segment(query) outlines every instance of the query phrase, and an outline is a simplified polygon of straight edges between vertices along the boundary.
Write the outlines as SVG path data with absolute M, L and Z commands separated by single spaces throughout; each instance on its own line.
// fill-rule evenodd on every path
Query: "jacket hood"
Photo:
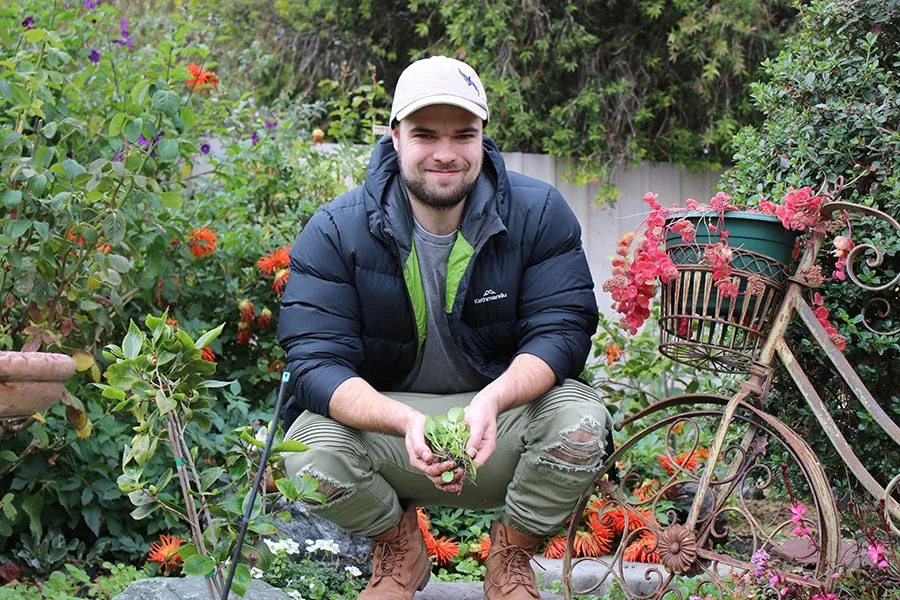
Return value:
M 390 135 L 385 135 L 378 141 L 373 151 L 368 167 L 364 185 L 366 209 L 371 233 L 389 245 L 397 245 L 403 262 L 409 251 L 412 235 L 412 215 L 406 190 L 401 180 L 398 157 Z M 467 200 L 460 228 L 464 238 L 477 250 L 492 234 L 507 230 L 504 223 L 508 214 L 510 185 L 503 158 L 494 141 L 486 135 L 483 139 L 483 163 L 476 190 L 492 189 L 494 193 L 472 193 Z

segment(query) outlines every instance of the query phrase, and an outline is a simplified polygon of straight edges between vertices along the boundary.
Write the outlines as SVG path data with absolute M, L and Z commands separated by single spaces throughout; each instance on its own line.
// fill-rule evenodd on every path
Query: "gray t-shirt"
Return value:
M 425 343 L 413 369 L 401 384 L 397 391 L 443 394 L 478 391 L 492 380 L 480 374 L 470 365 L 454 341 L 449 329 L 445 298 L 447 266 L 450 253 L 456 239 L 457 232 L 447 235 L 433 235 L 426 230 L 414 221 L 414 239 L 427 306 L 427 326 Z

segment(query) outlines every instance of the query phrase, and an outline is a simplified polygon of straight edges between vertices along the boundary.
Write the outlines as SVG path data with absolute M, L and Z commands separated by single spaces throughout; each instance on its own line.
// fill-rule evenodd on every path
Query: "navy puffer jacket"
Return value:
M 425 334 L 425 306 L 414 245 L 412 216 L 390 136 L 377 142 L 364 184 L 318 210 L 303 229 L 291 251 L 290 277 L 282 300 L 278 336 L 284 348 L 294 406 L 326 415 L 333 391 L 347 379 L 359 375 L 380 391 L 393 390 L 413 368 Z M 493 141 L 485 137 L 482 177 L 488 177 L 496 193 L 490 197 L 467 201 L 456 245 L 451 253 L 447 283 L 447 314 L 453 339 L 475 369 L 491 379 L 500 375 L 519 352 L 539 356 L 553 369 L 559 381 L 580 375 L 598 319 L 591 275 L 582 249 L 579 223 L 559 192 L 549 184 L 506 170 L 502 157 Z

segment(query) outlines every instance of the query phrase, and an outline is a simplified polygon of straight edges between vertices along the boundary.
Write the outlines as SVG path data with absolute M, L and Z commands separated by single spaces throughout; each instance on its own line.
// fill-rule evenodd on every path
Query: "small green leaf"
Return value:
M 158 153 L 160 161 L 165 162 L 169 162 L 178 157 L 180 148 L 179 144 L 176 140 L 168 139 L 161 139 L 158 144 Z
M 17 190 L 8 189 L 3 192 L 2 199 L 2 204 L 7 208 L 13 208 L 21 202 L 22 198 L 22 192 Z
M 289 478 L 281 478 L 275 481 L 276 486 L 286 500 L 292 501 L 296 500 L 298 496 L 298 492 L 297 488 Z
M 160 199 L 164 207 L 171 209 L 180 209 L 183 204 L 183 198 L 182 194 L 176 191 L 170 191 L 162 194 Z
M 129 330 L 123 342 L 123 351 L 126 359 L 131 359 L 137 357 L 140 352 L 144 339 L 144 335 L 131 320 L 129 327 Z
M 125 113 L 118 113 L 110 120 L 108 128 L 108 135 L 111 137 L 117 137 L 121 132 L 126 120 L 128 119 L 128 115 Z
M 193 344 L 196 349 L 201 349 L 207 346 L 218 337 L 221 333 L 224 327 L 225 323 L 222 323 L 217 327 L 209 331 L 204 334 Z
M 43 128 L 42 133 L 45 138 L 49 139 L 54 137 L 58 129 L 58 125 L 55 121 L 51 122 L 45 124 Z
M 168 90 L 159 90 L 153 94 L 152 101 L 152 107 L 164 113 L 168 116 L 173 117 L 179 110 L 181 103 L 181 99 L 178 93 Z
M 249 569 L 243 564 L 238 564 L 235 568 L 234 576 L 232 584 L 232 590 L 238 595 L 242 597 L 247 593 L 250 584 L 251 578 Z
M 106 256 L 110 266 L 116 271 L 120 273 L 127 273 L 130 269 L 130 262 L 127 258 L 120 255 L 110 254 Z
M 156 401 L 157 406 L 162 414 L 166 414 L 177 408 L 177 402 L 171 397 L 161 390 L 157 390 L 155 401 Z
M 294 440 L 286 440 L 274 445 L 272 449 L 272 453 L 287 452 L 303 452 L 308 450 L 309 446 L 301 442 Z
M 452 481 L 454 477 L 454 475 L 452 471 L 446 471 L 442 473 L 441 478 L 444 483 L 448 483 Z

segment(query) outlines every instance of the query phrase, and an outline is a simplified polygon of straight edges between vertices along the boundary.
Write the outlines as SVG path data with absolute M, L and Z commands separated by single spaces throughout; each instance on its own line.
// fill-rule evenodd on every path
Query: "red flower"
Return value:
M 271 324 L 272 318 L 272 312 L 267 308 L 263 308 L 257 320 L 257 324 L 260 329 L 264 329 L 268 328 Z
M 193 91 L 197 86 L 201 86 L 198 91 L 209 92 L 210 87 L 217 90 L 219 79 L 215 73 L 204 70 L 193 62 L 187 68 L 192 77 L 186 81 L 188 86 Z
M 202 360 L 209 362 L 216 362 L 216 356 L 213 350 L 207 346 L 202 349 L 202 354 L 201 356 Z
M 196 257 L 201 258 L 212 254 L 216 249 L 218 240 L 217 235 L 210 229 L 204 226 L 193 230 L 190 235 L 188 241 L 189 251 Z
M 603 523 L 598 512 L 592 510 L 588 512 L 587 520 L 589 528 L 599 547 L 600 555 L 608 554 L 612 547 L 612 542 L 616 534 L 611 525 Z
M 255 307 L 252 301 L 246 299 L 239 301 L 239 309 L 241 313 L 240 317 L 240 321 L 248 324 L 252 323 L 255 317 Z
M 631 544 L 625 549 L 623 557 L 626 561 L 650 563 L 659 563 L 659 554 L 655 549 L 657 541 L 654 535 L 650 532 L 646 532 L 641 535 L 639 539 Z
M 439 565 L 448 565 L 453 557 L 457 556 L 459 552 L 459 543 L 450 539 L 445 536 L 438 538 L 431 537 L 425 539 L 427 554 L 435 558 L 435 562 Z
M 167 575 L 173 570 L 177 568 L 181 565 L 182 560 L 178 553 L 181 544 L 184 540 L 175 536 L 163 534 L 159 537 L 159 542 L 153 542 L 147 560 L 160 563 L 162 569 Z
M 284 269 L 290 266 L 289 247 L 277 249 L 270 254 L 263 257 L 258 260 L 257 264 L 260 270 L 266 275 L 271 275 L 280 269 Z
M 251 332 L 249 323 L 239 322 L 238 325 L 238 331 L 236 337 L 238 343 L 246 344 L 250 342 L 251 336 Z
M 275 292 L 279 294 L 283 294 L 285 286 L 289 278 L 290 274 L 290 269 L 285 268 L 278 271 L 273 282 L 272 287 Z

